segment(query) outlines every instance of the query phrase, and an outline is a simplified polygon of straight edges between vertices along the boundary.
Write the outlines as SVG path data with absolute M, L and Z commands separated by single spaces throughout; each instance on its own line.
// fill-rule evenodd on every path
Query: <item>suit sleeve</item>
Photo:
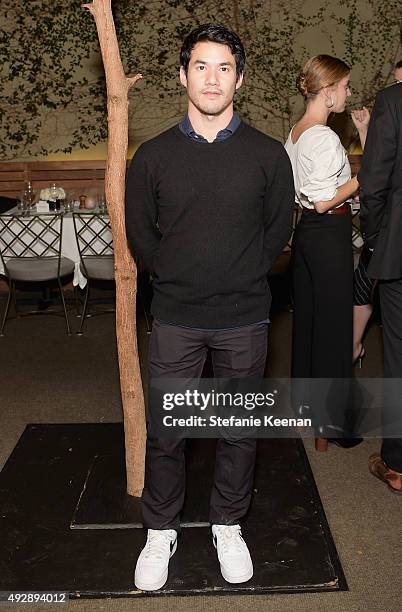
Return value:
M 268 184 L 264 202 L 264 258 L 267 274 L 274 264 L 290 237 L 292 232 L 292 221 L 295 202 L 295 193 L 292 169 L 290 161 L 284 147 L 280 146 L 276 161 L 276 165 L 270 181 Z
M 161 237 L 157 224 L 158 216 L 157 200 L 155 190 L 155 180 L 152 172 L 151 164 L 143 144 L 137 151 L 131 163 L 128 173 L 126 184 L 125 213 L 126 231 L 128 241 L 135 255 L 141 258 L 150 273 L 154 271 L 153 264 L 155 256 L 158 249 Z
M 374 248 L 376 239 L 381 228 L 382 221 L 386 206 L 387 198 L 390 187 L 390 179 L 394 168 L 397 146 L 397 132 L 396 119 L 387 101 L 386 96 L 382 90 L 377 96 L 370 121 L 362 163 L 362 167 L 358 175 L 358 179 L 360 186 L 360 200 L 361 204 L 360 221 L 363 238 L 370 248 Z

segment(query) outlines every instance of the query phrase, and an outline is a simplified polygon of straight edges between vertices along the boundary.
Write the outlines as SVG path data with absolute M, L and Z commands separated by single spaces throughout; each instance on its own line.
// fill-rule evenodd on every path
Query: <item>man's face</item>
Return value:
M 191 53 L 187 74 L 182 67 L 180 71 L 180 81 L 186 89 L 189 101 L 199 112 L 205 115 L 218 115 L 225 111 L 232 103 L 236 91 L 242 84 L 243 74 L 236 81 L 236 65 L 235 58 L 230 49 L 227 45 L 206 41 L 197 43 Z
M 397 81 L 401 81 L 402 83 L 402 67 L 400 68 L 396 68 L 394 72 L 395 80 Z

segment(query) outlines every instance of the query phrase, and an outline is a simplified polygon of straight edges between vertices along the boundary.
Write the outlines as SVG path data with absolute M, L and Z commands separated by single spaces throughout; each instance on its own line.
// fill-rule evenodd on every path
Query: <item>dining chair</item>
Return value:
M 80 268 L 82 273 L 87 279 L 86 291 L 81 316 L 81 320 L 79 329 L 77 333 L 81 335 L 87 311 L 91 281 L 114 281 L 114 249 L 109 216 L 98 212 L 73 212 L 74 225 L 78 248 L 80 255 Z M 142 294 L 138 289 L 137 293 L 143 309 L 147 333 L 150 334 L 151 330 L 149 319 Z M 107 312 L 115 312 L 110 310 L 101 310 L 96 314 L 101 314 Z
M 17 214 L 6 214 L 0 215 L 0 254 L 9 288 L 5 311 L 3 315 L 0 331 L 0 336 L 4 336 L 4 331 L 12 298 L 18 315 L 16 291 L 16 284 L 20 282 L 37 283 L 48 283 L 57 280 L 62 305 L 68 334 L 71 334 L 69 322 L 63 290 L 62 279 L 73 274 L 75 265 L 73 261 L 61 255 L 63 218 L 61 214 L 32 214 L 28 216 Z M 29 314 L 57 314 L 44 310 L 29 312 Z
M 114 281 L 114 249 L 109 216 L 104 214 L 93 212 L 74 212 L 73 215 L 74 226 L 80 258 L 80 270 L 87 280 L 85 291 L 85 296 L 81 314 L 81 319 L 79 329 L 77 333 L 81 335 L 83 326 L 87 312 L 91 281 Z M 98 314 L 115 311 L 114 310 L 101 310 Z

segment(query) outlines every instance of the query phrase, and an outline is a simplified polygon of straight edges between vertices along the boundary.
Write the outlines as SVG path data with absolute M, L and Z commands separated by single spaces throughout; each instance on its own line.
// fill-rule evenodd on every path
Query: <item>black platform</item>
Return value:
M 27 427 L 0 475 L 0 514 L 1 518 L 0 590 L 70 591 L 72 597 L 126 597 L 144 595 L 252 594 L 347 590 L 347 586 L 301 440 L 260 440 L 253 503 L 242 532 L 252 553 L 255 573 L 252 580 L 242 585 L 230 585 L 222 579 L 208 527 L 188 527 L 182 530 L 177 551 L 170 563 L 169 579 L 163 590 L 150 594 L 137 591 L 133 583 L 133 572 L 137 556 L 145 541 L 145 531 L 138 528 L 140 520 L 138 502 L 124 493 L 123 429 L 121 424 L 32 425 Z M 189 450 L 187 499 L 183 515 L 183 525 L 205 525 L 207 521 L 208 499 L 214 457 L 212 440 L 192 440 Z

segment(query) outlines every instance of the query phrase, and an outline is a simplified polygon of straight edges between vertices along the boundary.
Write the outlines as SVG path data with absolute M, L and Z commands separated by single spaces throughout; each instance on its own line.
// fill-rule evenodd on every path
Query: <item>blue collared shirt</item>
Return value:
M 209 143 L 202 135 L 197 134 L 194 130 L 188 115 L 188 113 L 186 113 L 179 124 L 179 129 L 187 136 L 192 140 L 203 143 Z M 216 136 L 214 142 L 217 142 L 225 140 L 233 135 L 233 134 L 239 126 L 241 122 L 240 118 L 236 112 L 234 112 L 232 118 L 227 127 L 219 131 Z

